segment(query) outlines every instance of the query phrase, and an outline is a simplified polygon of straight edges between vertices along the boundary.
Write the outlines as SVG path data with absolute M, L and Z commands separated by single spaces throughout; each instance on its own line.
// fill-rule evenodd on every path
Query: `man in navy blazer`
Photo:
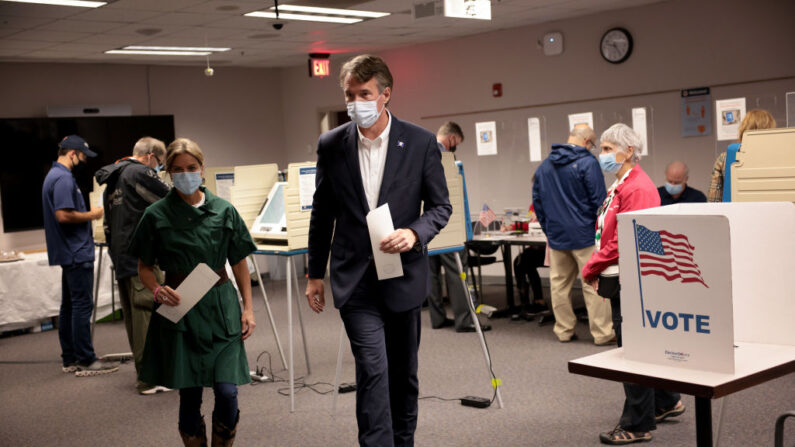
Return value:
M 385 62 L 376 56 L 359 55 L 342 66 L 340 79 L 351 121 L 324 134 L 319 139 L 315 191 L 309 231 L 309 280 L 306 291 L 310 307 L 320 313 L 325 305 L 323 280 L 330 252 L 330 280 L 333 297 L 345 326 L 356 363 L 358 440 L 361 446 L 412 446 L 417 422 L 418 382 L 417 375 L 421 304 L 430 291 L 427 244 L 446 224 L 452 211 L 435 135 L 415 125 L 398 120 L 386 108 L 391 96 L 392 76 Z M 379 249 L 386 253 L 400 253 L 404 276 L 378 281 L 366 218 L 369 211 L 388 203 L 395 231 L 380 241 Z

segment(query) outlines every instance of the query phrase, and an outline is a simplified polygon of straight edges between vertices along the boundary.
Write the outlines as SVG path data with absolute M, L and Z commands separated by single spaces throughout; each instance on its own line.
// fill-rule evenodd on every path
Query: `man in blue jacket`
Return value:
M 586 124 L 579 124 L 572 129 L 567 144 L 556 144 L 552 146 L 552 152 L 536 171 L 532 194 L 534 208 L 540 224 L 547 237 L 550 250 L 550 283 L 552 307 L 556 320 L 554 332 L 561 342 L 570 342 L 574 337 L 574 328 L 577 322 L 571 302 L 570 291 L 582 268 L 593 252 L 597 213 L 606 195 L 604 179 L 597 158 L 588 151 L 595 146 L 596 137 L 594 131 Z M 591 286 L 582 281 L 582 289 L 589 318 L 590 329 L 595 344 L 602 345 L 614 342 L 615 336 L 612 326 L 610 303 L 598 296 Z

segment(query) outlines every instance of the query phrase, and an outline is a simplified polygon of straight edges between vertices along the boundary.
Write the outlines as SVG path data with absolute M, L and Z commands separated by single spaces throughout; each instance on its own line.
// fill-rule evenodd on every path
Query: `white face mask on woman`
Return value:
M 351 101 L 346 104 L 348 114 L 352 121 L 362 128 L 366 129 L 372 127 L 379 118 L 385 107 L 378 111 L 377 99 L 382 96 L 380 94 L 375 100 L 369 101 Z

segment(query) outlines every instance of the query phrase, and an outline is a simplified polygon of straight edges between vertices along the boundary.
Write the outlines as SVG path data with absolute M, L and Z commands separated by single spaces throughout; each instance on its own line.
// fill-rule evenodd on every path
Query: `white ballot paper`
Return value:
M 385 204 L 369 212 L 366 218 L 370 236 L 373 256 L 377 272 L 378 279 L 383 280 L 403 276 L 402 262 L 399 253 L 389 254 L 380 250 L 380 241 L 394 231 L 394 228 L 388 204 Z
M 175 290 L 180 297 L 180 302 L 178 306 L 160 305 L 156 312 L 175 323 L 179 322 L 185 314 L 197 304 L 200 300 L 213 286 L 220 278 L 206 263 L 200 263 L 196 267 Z

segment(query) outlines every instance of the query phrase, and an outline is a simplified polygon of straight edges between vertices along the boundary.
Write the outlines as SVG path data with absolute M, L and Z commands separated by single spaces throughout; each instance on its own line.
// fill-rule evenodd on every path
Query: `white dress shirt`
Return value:
M 389 135 L 391 127 L 391 114 L 385 110 L 389 117 L 387 125 L 380 135 L 373 140 L 368 139 L 362 135 L 361 131 L 357 125 L 358 139 L 358 152 L 362 181 L 367 200 L 370 210 L 377 208 L 378 200 L 383 177 L 388 147 Z

